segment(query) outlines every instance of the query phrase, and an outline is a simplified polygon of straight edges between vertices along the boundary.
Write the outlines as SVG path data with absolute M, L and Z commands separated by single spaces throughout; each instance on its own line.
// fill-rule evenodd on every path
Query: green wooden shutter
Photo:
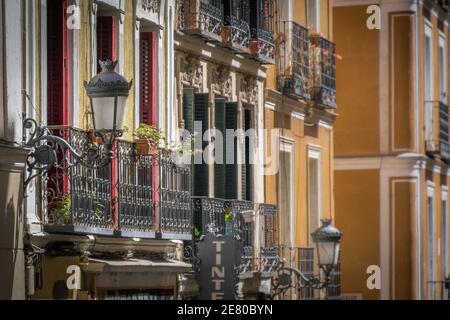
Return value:
M 223 148 L 217 148 L 215 151 L 215 159 L 216 159 L 214 167 L 215 185 L 215 197 L 225 199 L 226 195 L 225 190 L 226 180 L 226 169 L 225 165 L 226 157 L 226 148 L 225 150 L 226 142 L 226 135 L 225 137 L 226 130 L 226 126 L 225 107 L 226 109 L 225 100 L 215 100 L 215 128 L 221 132 L 224 138 L 223 144 Z M 224 164 L 218 164 L 218 162 L 222 162 Z
M 206 197 L 209 196 L 209 172 L 208 165 L 204 162 L 201 164 L 194 164 L 193 175 L 193 196 L 202 196 Z M 209 121 L 208 104 L 209 98 L 208 94 L 195 94 L 194 99 L 194 105 L 193 120 L 196 122 L 202 122 L 202 132 L 199 138 L 203 138 L 204 133 L 208 130 L 209 126 Z M 208 143 L 203 140 L 202 147 L 202 151 L 207 147 Z
M 185 125 L 185 129 L 191 133 L 191 135 L 193 134 L 194 118 L 193 119 L 194 105 L 194 90 L 189 88 L 183 90 L 183 118 Z
M 230 200 L 238 198 L 238 194 L 237 177 L 238 173 L 237 154 L 237 145 L 238 141 L 235 137 L 234 145 L 232 150 L 228 150 L 227 142 L 224 138 L 226 148 L 224 148 L 226 153 L 225 154 L 233 153 L 234 163 L 225 165 L 225 198 Z M 228 130 L 237 130 L 238 126 L 238 121 L 237 114 L 238 108 L 237 103 L 233 102 L 234 103 L 226 103 L 225 112 L 225 128 Z
M 242 158 L 245 162 L 242 166 L 241 178 L 242 182 L 242 199 L 251 201 L 252 199 L 251 181 L 252 177 L 252 164 L 250 164 L 250 152 L 253 152 L 250 149 L 250 141 L 247 136 L 243 145 L 242 152 Z M 242 127 L 245 132 L 248 130 L 252 129 L 252 115 L 253 115 L 251 110 L 244 110 L 243 114 L 242 121 L 243 122 Z

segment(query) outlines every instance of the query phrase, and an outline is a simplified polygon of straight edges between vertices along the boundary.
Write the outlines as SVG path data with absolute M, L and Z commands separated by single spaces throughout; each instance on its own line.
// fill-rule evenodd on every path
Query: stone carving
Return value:
M 258 85 L 256 77 L 250 76 L 246 76 L 242 77 L 241 82 L 240 89 L 241 95 L 241 99 L 246 102 L 250 104 L 256 105 L 258 101 Z
M 203 69 L 199 57 L 192 55 L 187 55 L 182 62 L 181 73 L 181 81 L 185 84 L 193 87 L 200 88 L 202 87 L 203 79 Z
M 232 84 L 231 73 L 230 68 L 222 65 L 212 68 L 212 91 L 217 94 L 226 97 L 232 97 Z
M 161 12 L 160 11 L 160 6 L 161 0 L 141 0 L 141 2 L 143 10 L 152 12 L 157 13 Z

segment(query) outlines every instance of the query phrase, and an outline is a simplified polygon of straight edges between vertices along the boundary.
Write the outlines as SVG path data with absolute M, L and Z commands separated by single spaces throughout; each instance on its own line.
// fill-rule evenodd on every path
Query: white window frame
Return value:
M 280 138 L 280 153 L 286 153 L 289 158 L 290 174 L 287 178 L 286 184 L 289 186 L 289 212 L 287 214 L 290 224 L 289 232 L 290 234 L 289 238 L 291 247 L 295 247 L 295 239 L 296 239 L 295 235 L 296 227 L 295 229 L 296 222 L 295 217 L 294 186 L 294 182 L 293 177 L 295 176 L 294 159 L 294 142 L 288 139 Z M 280 167 L 282 166 L 281 159 L 279 159 Z M 280 182 L 281 186 L 281 172 L 279 176 Z
M 446 96 L 448 95 L 447 90 L 447 50 L 446 42 L 447 42 L 445 34 L 444 35 L 441 31 L 439 37 L 439 52 L 438 56 L 439 62 L 439 81 L 440 85 L 439 92 L 440 101 L 446 103 L 448 97 Z M 442 51 L 442 57 L 441 54 L 441 49 Z
M 425 101 L 424 105 L 425 109 L 425 139 L 428 141 L 434 141 L 434 104 L 433 100 L 434 100 L 433 94 L 434 90 L 434 71 L 433 64 L 434 66 L 433 56 L 434 52 L 433 47 L 433 28 L 431 24 L 427 21 L 425 25 L 424 51 L 424 72 L 425 94 Z M 429 52 L 429 58 L 427 52 L 427 41 L 429 38 L 429 45 L 430 43 Z M 429 86 L 426 84 L 429 83 Z
M 307 0 L 307 20 L 308 28 L 311 28 L 315 33 L 319 34 L 321 31 L 321 0 Z M 314 12 L 311 12 L 312 7 L 315 9 Z
M 427 255 L 426 259 L 427 271 L 427 282 L 426 286 L 427 290 L 427 296 L 428 300 L 435 300 L 435 283 L 431 282 L 436 280 L 435 260 L 436 254 L 436 245 L 435 236 L 436 232 L 435 227 L 435 198 L 434 193 L 435 189 L 434 184 L 428 183 L 427 190 L 426 215 L 427 237 L 426 236 Z M 430 213 L 429 202 L 431 199 L 431 211 Z
M 307 197 L 308 215 L 307 213 L 308 221 L 308 244 L 311 248 L 312 244 L 312 240 L 310 234 L 320 227 L 320 222 L 323 216 L 322 209 L 322 155 L 322 151 L 320 147 L 311 145 L 308 145 L 308 149 L 307 169 L 307 184 L 308 192 Z M 312 226 L 311 206 L 311 191 L 309 187 L 310 185 L 310 178 L 312 174 L 310 171 L 310 162 L 312 158 L 317 161 L 318 168 L 317 169 L 317 199 L 317 211 L 318 216 L 317 219 L 318 225 Z
M 92 17 L 94 22 L 92 25 L 92 60 L 92 78 L 97 74 L 98 59 L 97 58 L 97 18 L 101 16 L 115 16 L 115 30 L 116 34 L 114 35 L 116 39 L 116 56 L 118 63 L 118 70 L 120 74 L 124 74 L 125 61 L 124 60 L 124 33 L 125 11 L 125 6 L 124 1 L 116 0 L 99 0 L 93 4 Z

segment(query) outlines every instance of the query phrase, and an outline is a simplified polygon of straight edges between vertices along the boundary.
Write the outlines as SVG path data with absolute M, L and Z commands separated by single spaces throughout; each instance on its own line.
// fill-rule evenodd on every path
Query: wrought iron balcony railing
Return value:
M 109 167 L 101 169 L 89 169 L 79 166 L 71 166 L 67 163 L 62 163 L 41 177 L 42 205 L 41 211 L 45 228 L 49 232 L 107 235 L 119 235 L 124 237 L 153 238 L 159 232 L 163 238 L 182 240 L 192 239 L 192 214 L 190 198 L 190 168 L 175 165 L 164 152 L 154 156 L 138 155 L 134 143 L 119 140 L 114 148 L 115 156 Z M 88 132 L 68 127 L 54 127 L 52 131 L 65 139 L 80 152 L 86 151 L 88 145 L 96 142 Z M 62 154 L 57 157 L 63 159 Z
M 65 232 L 113 235 L 116 221 L 113 211 L 113 186 L 111 178 L 112 170 L 112 165 L 97 170 L 89 169 L 80 165 L 70 166 L 73 160 L 69 154 L 65 157 L 62 150 L 57 150 L 55 155 L 58 160 L 58 164 L 48 172 L 44 172 L 41 177 L 39 189 L 41 190 L 40 197 L 37 201 L 38 209 L 41 215 L 45 230 L 49 232 Z M 87 152 L 91 142 L 88 132 L 64 126 L 59 127 L 49 127 L 51 133 L 64 139 L 80 153 Z
M 265 204 L 259 204 L 259 210 L 261 225 L 262 234 L 262 238 L 260 252 L 260 269 L 261 273 L 272 273 L 276 272 L 280 262 L 279 250 L 277 244 L 278 239 L 276 225 L 277 227 L 277 208 L 275 205 Z
M 222 0 L 182 0 L 178 2 L 178 29 L 183 32 L 200 36 L 208 40 L 220 42 L 222 39 L 221 33 L 224 22 L 224 13 Z
M 260 249 L 260 271 L 262 274 L 275 273 L 277 270 L 279 266 L 280 260 L 279 251 L 277 247 L 264 247 Z
M 311 96 L 317 105 L 326 108 L 336 108 L 336 59 L 335 44 L 321 36 L 315 35 L 310 37 L 311 43 L 311 69 L 312 73 Z
M 195 231 L 196 235 L 211 233 L 217 235 L 226 235 L 233 236 L 242 241 L 243 253 L 239 270 L 240 274 L 252 272 L 254 268 L 253 237 L 253 222 L 246 222 L 245 215 L 246 213 L 254 211 L 254 205 L 251 201 L 231 200 L 226 200 L 214 198 L 200 197 L 192 197 L 193 207 Z
M 274 30 L 273 26 L 274 24 L 274 15 L 273 0 L 256 0 L 250 2 L 250 25 L 251 29 L 250 52 L 254 58 L 264 64 L 274 64 L 275 60 L 275 53 Z
M 251 36 L 250 29 L 250 9 L 249 0 L 224 0 L 224 25 L 221 32 L 223 44 L 242 53 L 249 53 L 250 37 Z
M 281 92 L 301 98 L 309 99 L 310 97 L 309 91 L 310 67 L 310 45 L 309 30 L 292 21 L 287 21 L 282 23 L 281 31 L 279 35 L 279 41 L 280 53 L 278 71 L 278 88 Z

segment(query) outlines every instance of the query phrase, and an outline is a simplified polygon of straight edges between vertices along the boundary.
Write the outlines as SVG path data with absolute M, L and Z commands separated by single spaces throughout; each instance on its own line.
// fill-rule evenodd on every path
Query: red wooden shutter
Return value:
M 112 16 L 99 16 L 97 19 L 97 61 L 101 60 L 102 61 L 110 59 L 111 60 L 116 60 L 115 37 L 115 18 Z M 98 72 L 102 71 L 98 64 Z
M 66 125 L 68 117 L 67 103 L 68 87 L 68 61 L 67 28 L 65 18 L 65 13 L 67 6 L 67 1 L 57 0 L 49 0 L 47 12 L 47 102 L 47 125 Z
M 140 122 L 147 124 L 154 124 L 154 119 L 153 115 L 154 109 L 154 60 L 154 34 L 151 32 L 143 32 L 140 36 Z

